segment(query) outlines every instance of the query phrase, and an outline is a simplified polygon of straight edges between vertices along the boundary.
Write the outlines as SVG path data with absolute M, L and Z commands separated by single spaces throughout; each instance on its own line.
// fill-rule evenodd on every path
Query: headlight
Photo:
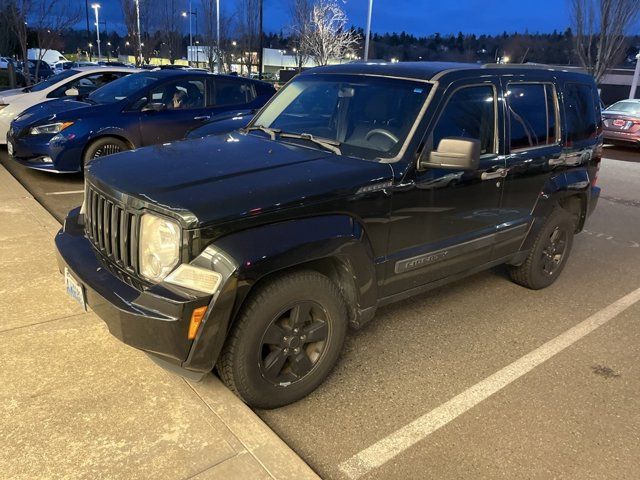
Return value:
M 179 261 L 179 255 L 181 240 L 181 230 L 179 225 L 172 221 L 150 214 L 146 214 L 141 217 L 139 248 L 140 272 L 142 276 L 154 282 L 158 282 L 164 279 Z
M 60 132 L 73 124 L 75 122 L 59 122 L 55 123 L 37 126 L 30 129 L 30 135 L 49 134 L 56 134 Z
M 176 285 L 210 294 L 214 294 L 221 282 L 222 276 L 220 273 L 202 268 L 186 264 L 182 264 L 167 276 L 164 281 Z

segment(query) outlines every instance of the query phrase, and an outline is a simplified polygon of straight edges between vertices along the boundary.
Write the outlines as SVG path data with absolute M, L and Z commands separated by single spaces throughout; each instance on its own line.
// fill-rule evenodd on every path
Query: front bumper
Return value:
M 106 324 L 111 334 L 123 342 L 156 357 L 160 363 L 193 379 L 195 373 L 204 374 L 210 371 L 214 366 L 224 341 L 235 296 L 235 282 L 227 282 L 221 292 L 214 298 L 210 295 L 199 296 L 177 288 L 172 288 L 163 285 L 143 286 L 108 262 L 92 245 L 85 235 L 78 208 L 69 214 L 62 229 L 57 234 L 55 240 L 58 253 L 58 265 L 62 273 L 66 267 L 83 288 L 87 304 Z M 193 310 L 203 306 L 209 306 L 195 340 L 188 340 L 188 329 Z
M 33 169 L 57 173 L 75 173 L 81 171 L 80 161 L 81 151 L 76 151 L 76 149 L 69 149 L 65 138 L 60 138 L 55 136 L 41 135 L 26 135 L 16 136 L 10 128 L 6 138 L 7 143 L 11 143 L 13 152 L 11 159 L 24 166 Z

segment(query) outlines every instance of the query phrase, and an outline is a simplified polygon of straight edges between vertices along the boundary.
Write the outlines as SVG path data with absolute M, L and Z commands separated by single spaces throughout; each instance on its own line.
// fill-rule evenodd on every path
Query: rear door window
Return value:
M 251 82 L 221 78 L 213 79 L 212 92 L 208 106 L 214 106 L 241 105 L 251 103 L 256 97 L 256 91 L 254 86 Z
M 496 97 L 493 86 L 483 86 L 464 87 L 454 92 L 448 101 L 433 131 L 433 148 L 437 150 L 439 143 L 443 138 L 452 137 L 459 137 L 479 140 L 481 144 L 481 154 L 495 153 Z
M 557 114 L 555 89 L 552 84 L 530 84 L 520 83 L 508 85 L 506 94 L 509 113 L 510 137 L 510 147 L 512 151 L 532 148 L 555 144 L 558 142 Z
M 564 90 L 564 106 L 566 114 L 567 142 L 572 143 L 583 141 L 595 137 L 597 134 L 600 122 L 600 109 L 595 90 L 591 85 L 575 83 L 566 83 Z

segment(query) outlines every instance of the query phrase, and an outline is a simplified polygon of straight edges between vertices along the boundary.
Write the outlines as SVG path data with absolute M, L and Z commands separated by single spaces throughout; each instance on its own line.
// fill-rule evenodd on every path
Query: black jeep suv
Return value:
M 598 94 L 592 77 L 545 68 L 422 63 L 352 64 L 312 69 L 298 76 L 277 94 L 242 131 L 139 149 L 96 160 L 87 170 L 84 207 L 72 211 L 55 239 L 68 292 L 103 318 L 112 334 L 186 376 L 200 376 L 216 367 L 223 381 L 246 402 L 257 407 L 278 407 L 306 396 L 323 381 L 339 357 L 348 324 L 358 327 L 372 318 L 377 308 L 495 265 L 508 264 L 514 281 L 534 290 L 552 285 L 567 262 L 574 234 L 580 232 L 598 200 L 597 174 L 601 158 L 602 134 Z

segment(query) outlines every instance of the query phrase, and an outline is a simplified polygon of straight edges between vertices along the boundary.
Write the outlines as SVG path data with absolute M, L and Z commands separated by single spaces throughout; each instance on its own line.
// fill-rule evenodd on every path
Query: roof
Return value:
M 521 74 L 526 71 L 536 72 L 547 71 L 570 75 L 587 76 L 584 74 L 571 72 L 561 67 L 539 64 L 487 64 L 444 62 L 392 62 L 370 61 L 359 61 L 343 64 L 331 65 L 309 69 L 303 73 L 304 75 L 329 73 L 338 74 L 347 74 L 376 75 L 429 81 L 449 73 L 461 72 L 478 73 L 481 69 L 484 73 L 511 74 Z
M 104 71 L 119 71 L 135 73 L 143 71 L 136 68 L 121 66 L 114 66 L 106 65 L 108 66 L 97 65 L 93 65 L 94 66 L 73 67 L 69 70 L 80 72 L 90 72 L 97 71 L 95 72 Z

